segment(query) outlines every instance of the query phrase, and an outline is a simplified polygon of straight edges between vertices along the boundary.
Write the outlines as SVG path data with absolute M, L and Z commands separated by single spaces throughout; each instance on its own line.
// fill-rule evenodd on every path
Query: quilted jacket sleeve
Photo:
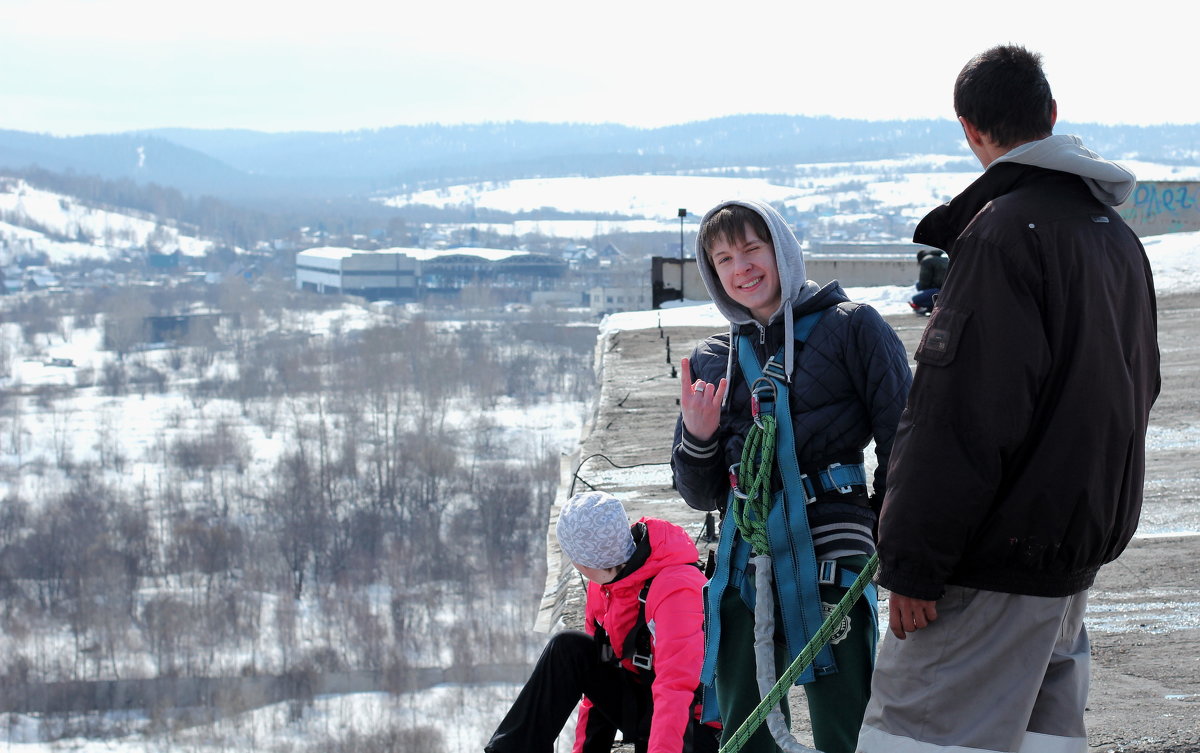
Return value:
M 723 413 L 720 429 L 709 440 L 699 440 L 688 432 L 680 415 L 677 419 L 672 447 L 671 463 L 677 490 L 686 503 L 694 509 L 708 511 L 722 509 L 729 492 L 728 474 L 721 440 L 728 430 L 726 417 Z M 727 338 L 710 338 L 698 344 L 689 359 L 693 375 L 714 385 L 726 376 L 726 368 L 729 351 Z
M 857 365 L 847 370 L 863 403 L 867 408 L 877 460 L 877 464 L 872 485 L 872 495 L 877 514 L 887 485 L 887 470 L 899 420 L 905 406 L 912 380 L 912 373 L 906 351 L 897 334 L 874 308 L 860 304 L 851 316 L 853 345 L 847 352 L 847 358 L 857 360 Z

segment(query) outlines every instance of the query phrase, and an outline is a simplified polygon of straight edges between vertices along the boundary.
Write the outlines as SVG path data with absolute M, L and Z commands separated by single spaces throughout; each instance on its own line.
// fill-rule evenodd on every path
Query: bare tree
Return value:
M 144 342 L 146 337 L 145 318 L 154 313 L 149 294 L 144 288 L 130 287 L 108 298 L 103 304 L 104 339 L 106 347 L 117 353 L 119 359 L 123 360 L 134 348 Z

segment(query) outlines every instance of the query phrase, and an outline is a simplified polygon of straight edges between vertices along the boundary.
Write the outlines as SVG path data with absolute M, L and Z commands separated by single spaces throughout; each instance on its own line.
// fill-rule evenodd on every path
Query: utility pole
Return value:
M 680 248 L 679 252 L 680 264 L 680 284 L 681 304 L 685 299 L 684 291 L 685 269 L 684 260 L 685 256 L 684 251 L 684 219 L 688 213 L 686 208 L 678 208 L 678 215 L 680 222 Z

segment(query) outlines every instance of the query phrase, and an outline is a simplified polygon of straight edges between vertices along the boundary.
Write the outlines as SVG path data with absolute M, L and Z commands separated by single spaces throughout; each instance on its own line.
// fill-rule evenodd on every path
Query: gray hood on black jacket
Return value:
M 1015 162 L 1073 174 L 1081 177 L 1096 199 L 1109 206 L 1118 206 L 1126 200 L 1135 187 L 1136 179 L 1134 174 L 1122 165 L 1104 159 L 1084 146 L 1080 137 L 1072 135 L 1053 135 L 1047 138 L 1022 144 L 994 160 L 989 166 L 1005 162 Z

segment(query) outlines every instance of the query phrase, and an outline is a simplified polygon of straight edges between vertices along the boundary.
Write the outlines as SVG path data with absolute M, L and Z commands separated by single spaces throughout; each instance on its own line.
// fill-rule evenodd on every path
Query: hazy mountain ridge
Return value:
M 0 131 L 0 167 L 21 168 L 36 165 L 49 170 L 83 172 L 106 178 L 160 183 L 187 193 L 237 198 L 305 195 L 330 199 L 396 189 L 435 186 L 470 180 L 510 180 L 519 178 L 687 171 L 729 166 L 781 166 L 805 162 L 856 161 L 917 154 L 965 152 L 960 129 L 954 120 L 873 121 L 784 115 L 740 115 L 649 129 L 610 124 L 500 123 L 407 126 L 334 133 L 306 132 L 269 133 L 241 130 L 156 129 L 148 132 L 63 138 L 15 131 Z M 1200 125 L 1120 126 L 1060 123 L 1057 132 L 1081 134 L 1090 147 L 1107 157 L 1192 165 L 1200 158 Z
M 111 180 L 129 179 L 143 184 L 154 183 L 177 188 L 185 193 L 225 195 L 245 192 L 253 180 L 246 172 L 229 166 L 212 156 L 155 136 L 131 134 L 81 136 L 61 138 L 47 135 L 5 130 L 0 132 L 0 166 L 15 169 L 34 167 L 57 172 L 70 172 L 91 175 Z
M 105 210 L 128 208 L 152 214 L 160 223 L 182 223 L 222 247 L 248 249 L 310 228 L 336 238 L 370 237 L 404 245 L 421 224 L 499 223 L 496 231 L 511 236 L 523 232 L 513 222 L 545 223 L 556 219 L 589 221 L 675 215 L 674 207 L 705 204 L 682 189 L 667 201 L 671 208 L 648 215 L 617 210 L 629 202 L 582 208 L 557 195 L 519 206 L 495 204 L 481 198 L 488 188 L 530 178 L 607 178 L 619 175 L 755 177 L 783 186 L 799 186 L 819 172 L 847 173 L 846 186 L 829 188 L 829 205 L 841 214 L 857 211 L 847 202 L 862 180 L 878 188 L 879 161 L 938 154 L 951 158 L 933 171 L 977 173 L 978 163 L 965 147 L 958 124 L 950 120 L 874 121 L 768 115 L 741 115 L 651 129 L 621 126 L 511 122 L 468 125 L 426 125 L 337 133 L 266 133 L 244 130 L 163 129 L 151 132 L 62 138 L 0 129 L 0 174 Z M 1200 167 L 1200 125 L 1108 126 L 1061 123 L 1057 132 L 1080 134 L 1088 146 L 1108 158 Z M 45 232 L 46 221 L 14 211 L 4 221 L 32 231 Z M 451 203 L 435 195 L 445 191 L 464 197 Z M 892 199 L 878 195 L 871 206 L 888 206 Z M 415 201 L 379 201 L 402 196 L 417 197 Z

